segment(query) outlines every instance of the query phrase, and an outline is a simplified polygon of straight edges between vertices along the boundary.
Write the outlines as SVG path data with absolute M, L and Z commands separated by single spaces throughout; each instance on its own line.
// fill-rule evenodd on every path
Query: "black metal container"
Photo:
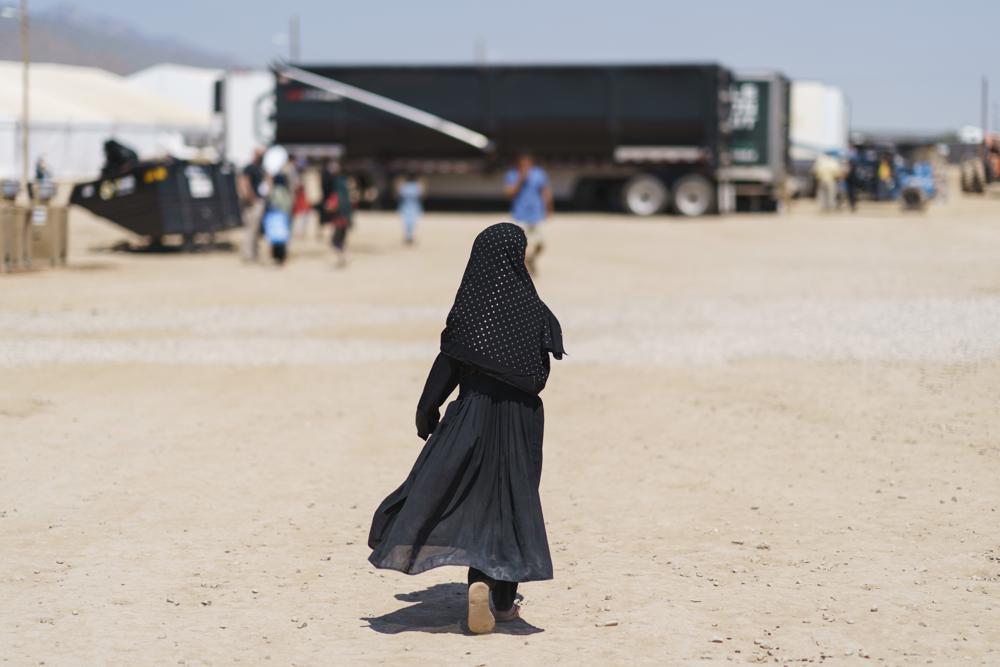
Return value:
M 108 175 L 100 180 L 78 184 L 73 189 L 70 201 L 135 233 L 156 240 L 170 234 L 179 234 L 189 239 L 200 233 L 210 233 L 240 226 L 241 220 L 233 166 L 227 163 L 209 164 L 173 160 L 140 163 L 115 175 Z

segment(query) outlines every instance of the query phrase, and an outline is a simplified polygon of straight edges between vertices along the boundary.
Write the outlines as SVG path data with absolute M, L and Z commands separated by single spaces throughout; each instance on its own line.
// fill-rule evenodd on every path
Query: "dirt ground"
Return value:
M 412 422 L 414 407 L 474 234 L 501 215 L 432 214 L 421 223 L 417 247 L 403 247 L 398 223 L 390 213 L 360 215 L 348 268 L 335 270 L 327 247 L 310 239 L 296 242 L 286 268 L 242 265 L 235 253 L 154 255 L 110 251 L 123 231 L 75 211 L 70 267 L 0 278 L 0 664 L 21 665 L 467 665 L 767 663 L 998 665 L 1000 655 L 1000 201 L 969 198 L 908 216 L 889 206 L 866 205 L 857 215 L 821 215 L 804 203 L 785 216 L 639 220 L 607 215 L 562 214 L 551 223 L 537 288 L 562 321 L 569 357 L 555 365 L 548 389 L 542 495 L 557 578 L 523 586 L 525 620 L 478 638 L 463 632 L 464 571 L 448 567 L 413 577 L 371 568 L 365 541 L 373 508 L 403 479 L 420 447 Z

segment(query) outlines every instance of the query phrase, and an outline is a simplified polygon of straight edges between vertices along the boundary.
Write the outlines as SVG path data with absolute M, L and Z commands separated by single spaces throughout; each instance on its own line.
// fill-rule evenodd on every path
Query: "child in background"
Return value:
M 398 210 L 403 222 L 404 230 L 404 242 L 408 245 L 413 244 L 415 239 L 415 229 L 418 221 L 423 212 L 421 202 L 423 195 L 423 187 L 414 174 L 408 174 L 398 188 L 399 205 Z
M 290 160 L 287 171 L 290 179 L 289 183 L 293 198 L 293 206 L 291 214 L 293 231 L 298 238 L 303 238 L 306 233 L 309 215 L 312 210 L 312 206 L 308 199 L 304 184 L 305 161 L 301 159 L 297 161 Z
M 346 265 L 346 244 L 347 234 L 352 225 L 352 208 L 349 188 L 345 177 L 338 162 L 330 159 L 323 173 L 321 182 L 322 196 L 320 206 L 321 224 L 325 222 L 332 223 L 333 227 L 332 243 L 336 256 L 336 267 L 342 267 Z
M 263 219 L 264 233 L 271 247 L 272 258 L 279 266 L 283 265 L 287 256 L 287 246 L 291 231 L 291 213 L 293 206 L 293 196 L 290 189 L 287 176 L 283 173 L 275 176 L 266 211 Z
M 518 157 L 516 166 L 508 171 L 505 177 L 505 194 L 511 201 L 511 215 L 515 223 L 521 225 L 525 232 L 528 242 L 526 261 L 528 269 L 533 275 L 536 271 L 537 259 L 545 248 L 542 226 L 553 213 L 553 197 L 548 175 L 542 168 L 536 165 L 533 156 L 529 153 L 523 153 Z

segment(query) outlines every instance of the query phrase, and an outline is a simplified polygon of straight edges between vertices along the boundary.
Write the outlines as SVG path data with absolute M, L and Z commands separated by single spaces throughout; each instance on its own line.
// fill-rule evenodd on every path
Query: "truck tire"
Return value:
M 901 192 L 902 207 L 904 211 L 919 211 L 924 210 L 926 203 L 926 197 L 925 193 L 922 189 L 915 187 L 907 187 Z
M 689 174 L 678 180 L 673 189 L 673 207 L 676 212 L 687 217 L 696 217 L 709 213 L 714 205 L 715 195 L 715 188 L 710 180 L 699 174 Z
M 621 198 L 623 207 L 625 211 L 634 215 L 649 216 L 661 212 L 667 206 L 670 196 L 669 190 L 662 180 L 652 174 L 639 174 L 629 179 L 622 187 Z

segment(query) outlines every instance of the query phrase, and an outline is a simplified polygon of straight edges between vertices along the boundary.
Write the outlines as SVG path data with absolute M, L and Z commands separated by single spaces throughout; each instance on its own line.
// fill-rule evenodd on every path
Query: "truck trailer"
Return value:
M 418 174 L 428 185 L 428 199 L 502 199 L 504 174 L 519 153 L 530 152 L 549 173 L 556 202 L 586 208 L 613 205 L 638 216 L 670 211 L 689 216 L 733 210 L 736 201 L 732 178 L 730 108 L 734 79 L 729 69 L 716 64 L 650 65 L 493 65 L 426 66 L 408 65 L 276 66 L 275 111 L 275 141 L 299 156 L 336 156 L 375 201 L 390 204 L 394 179 L 404 173 Z

